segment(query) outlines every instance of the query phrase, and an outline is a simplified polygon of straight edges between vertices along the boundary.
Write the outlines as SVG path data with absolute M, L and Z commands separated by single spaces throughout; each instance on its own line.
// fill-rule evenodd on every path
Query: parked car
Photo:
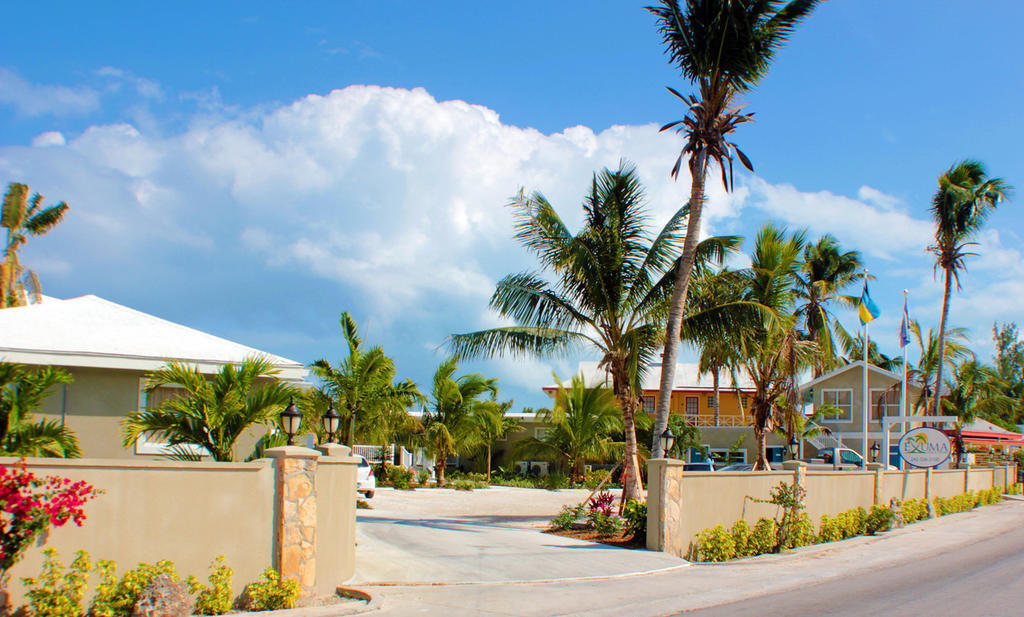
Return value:
M 754 465 L 750 463 L 733 463 L 719 469 L 718 471 L 751 471 Z
M 683 467 L 683 471 L 707 472 L 711 472 L 715 471 L 714 463 L 711 461 L 707 461 L 703 462 L 692 462 L 684 463 Z
M 841 447 L 839 448 L 826 448 L 819 450 L 816 458 L 804 459 L 809 465 L 824 468 L 828 467 L 840 470 L 845 470 L 864 469 L 864 464 L 863 457 L 856 451 L 846 448 Z M 887 470 L 896 470 L 896 467 L 889 465 Z M 835 458 L 838 451 L 838 460 Z
M 359 460 L 357 471 L 357 493 L 364 495 L 366 499 L 373 498 L 375 493 L 376 481 L 372 468 L 368 461 L 361 455 L 355 455 Z

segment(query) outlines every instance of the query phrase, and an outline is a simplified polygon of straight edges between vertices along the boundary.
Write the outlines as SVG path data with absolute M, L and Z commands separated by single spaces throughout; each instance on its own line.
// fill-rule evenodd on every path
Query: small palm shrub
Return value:
M 550 528 L 558 530 L 567 530 L 572 529 L 578 520 L 584 516 L 583 509 L 583 505 L 574 507 L 570 506 L 563 506 L 562 511 L 549 522 Z
M 425 468 L 420 468 L 416 475 L 417 479 L 417 484 L 422 487 L 422 486 L 426 486 L 430 478 L 430 474 L 429 470 Z

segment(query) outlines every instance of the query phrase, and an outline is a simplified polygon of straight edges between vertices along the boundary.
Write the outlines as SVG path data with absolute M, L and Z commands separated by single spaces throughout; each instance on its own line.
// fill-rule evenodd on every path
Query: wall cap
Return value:
M 86 469 L 90 468 L 131 469 L 174 469 L 198 471 L 210 470 L 259 471 L 266 467 L 266 461 L 238 462 L 192 461 L 156 460 L 141 458 L 136 459 L 92 458 L 65 459 L 57 458 L 25 457 L 0 457 L 0 465 L 7 466 L 19 465 L 23 459 L 26 468 L 65 468 Z
M 266 449 L 263 454 L 265 458 L 275 459 L 280 458 L 296 458 L 317 459 L 321 457 L 321 453 L 316 450 L 300 446 L 283 446 Z

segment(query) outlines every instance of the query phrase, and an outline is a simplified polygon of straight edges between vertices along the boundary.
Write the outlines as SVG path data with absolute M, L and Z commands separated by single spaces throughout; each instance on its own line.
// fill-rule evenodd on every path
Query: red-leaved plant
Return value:
M 26 470 L 23 464 L 11 467 L 0 466 L 0 586 L 4 582 L 8 570 L 18 561 L 22 554 L 35 538 L 49 527 L 60 527 L 71 521 L 80 527 L 86 518 L 81 506 L 101 492 L 84 481 L 73 482 L 69 479 L 55 476 L 38 477 Z
M 601 512 L 604 516 L 608 517 L 612 516 L 613 505 L 615 501 L 614 495 L 607 491 L 603 491 L 590 499 L 588 503 L 588 510 L 591 512 Z

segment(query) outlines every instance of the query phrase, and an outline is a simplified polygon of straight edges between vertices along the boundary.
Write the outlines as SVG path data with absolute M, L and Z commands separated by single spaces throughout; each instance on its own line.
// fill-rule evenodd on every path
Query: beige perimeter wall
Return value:
M 751 501 L 748 497 L 767 500 L 771 488 L 782 482 L 791 483 L 797 480 L 798 471 L 772 472 L 683 472 L 682 461 L 671 459 L 650 459 L 649 466 L 647 548 L 689 557 L 695 537 L 701 530 L 722 524 L 728 527 L 741 518 L 753 525 L 760 518 L 775 518 L 778 507 Z M 800 471 L 806 493 L 806 512 L 817 527 L 822 515 L 834 515 L 846 510 L 878 504 L 888 505 L 893 497 L 901 500 L 940 496 L 951 497 L 965 492 L 1012 484 L 1016 472 L 1011 468 L 927 471 Z
M 72 522 L 51 532 L 27 550 L 21 561 L 12 569 L 8 587 L 14 607 L 25 602 L 21 577 L 39 575 L 43 548 L 56 548 L 63 563 L 69 563 L 77 550 L 87 550 L 93 560 L 115 560 L 120 574 L 141 562 L 152 563 L 165 558 L 174 562 L 181 577 L 192 573 L 205 582 L 210 561 L 222 554 L 235 573 L 231 584 L 236 595 L 274 562 L 275 522 L 275 475 L 271 460 L 264 459 L 249 463 L 209 463 L 127 460 L 83 459 L 73 460 L 27 459 L 26 468 L 37 475 L 53 475 L 85 481 L 104 492 L 84 506 L 87 519 L 80 528 Z M 355 497 L 356 465 L 354 459 L 321 456 L 317 471 L 317 593 L 330 593 L 354 572 Z M 18 459 L 0 457 L 0 465 L 11 466 Z M 95 587 L 90 585 L 86 603 Z

